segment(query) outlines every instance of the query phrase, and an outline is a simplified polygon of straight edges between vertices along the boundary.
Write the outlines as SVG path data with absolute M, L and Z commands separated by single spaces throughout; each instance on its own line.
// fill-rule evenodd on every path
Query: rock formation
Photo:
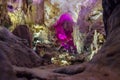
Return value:
M 105 23 L 107 26 L 108 33 L 107 36 L 106 41 L 102 47 L 98 52 L 93 58 L 91 61 L 82 64 L 72 65 L 67 67 L 63 67 L 56 69 L 52 69 L 48 66 L 43 68 L 27 68 L 28 67 L 33 67 L 37 66 L 38 63 L 38 66 L 40 62 L 38 62 L 40 58 L 31 50 L 25 46 L 22 42 L 20 38 L 17 37 L 10 33 L 7 29 L 3 28 L 0 28 L 0 68 L 0 80 L 16 80 L 14 76 L 13 69 L 16 73 L 17 77 L 22 78 L 19 80 L 120 80 L 120 38 L 120 5 L 119 3 L 115 4 L 117 2 L 119 2 L 119 0 L 105 0 L 103 1 L 103 6 L 107 6 L 102 8 L 105 10 L 105 9 L 105 8 L 112 4 L 113 7 L 109 8 L 106 9 L 106 11 L 109 12 L 111 9 L 112 11 L 113 12 L 109 13 L 104 13 L 104 20 L 108 21 Z M 12 70 L 11 64 L 14 65 Z M 107 19 L 106 17 L 109 15 L 109 16 Z M 5 75 L 1 75 L 4 73 L 5 73 Z M 107 3 L 107 5 L 104 4 L 105 3 Z M 27 67 L 26 68 L 22 68 L 25 67 Z M 1 79 L 2 78 L 3 76 L 3 79 Z
M 83 71 L 76 74 L 77 71 L 75 72 L 74 71 L 76 70 L 74 65 L 73 68 L 73 70 L 70 67 L 66 68 L 61 68 L 57 70 L 55 70 L 55 72 L 65 74 L 70 74 L 70 73 L 74 72 L 74 74 L 73 73 L 71 77 L 61 78 L 59 79 L 62 80 L 120 80 L 120 62 L 119 64 L 120 58 L 119 59 L 120 55 L 120 48 L 119 50 L 120 44 L 119 46 L 120 42 L 120 36 L 118 35 L 120 32 L 120 23 L 119 21 L 120 17 L 119 13 L 120 15 L 120 4 L 118 4 L 120 3 L 114 4 L 118 1 L 119 2 L 119 0 L 108 0 L 110 1 L 106 0 L 103 1 L 103 6 L 107 6 L 102 8 L 105 10 L 105 8 L 110 6 L 112 3 L 113 7 L 111 5 L 111 8 L 107 8 L 106 11 L 107 12 L 111 11 L 111 13 L 104 13 L 104 20 L 107 20 L 107 26 L 108 32 L 106 41 L 102 47 L 98 52 L 93 58 L 90 62 L 79 65 L 84 69 Z M 66 70 L 65 72 L 61 72 L 65 70 Z M 70 69 L 71 69 L 73 71 L 71 72 Z M 107 3 L 107 5 L 104 4 L 105 3 Z M 105 17 L 110 16 L 107 18 Z M 76 66 L 78 66 L 77 64 Z M 117 7 L 114 7 L 115 6 Z M 111 9 L 112 8 L 114 9 Z
M 111 15 L 113 11 L 116 7 L 119 3 L 120 5 L 120 1 L 118 0 L 102 0 L 103 10 L 103 16 L 104 26 L 105 24 L 106 36 L 108 33 L 108 26 L 109 28 L 107 21 L 108 23 L 108 20 Z
M 12 33 L 16 36 L 22 39 L 24 39 L 25 42 L 26 40 L 26 46 L 30 47 L 31 49 L 32 45 L 32 36 L 29 29 L 26 25 L 18 25 L 13 31 Z
M 16 80 L 15 73 L 14 74 L 13 69 L 10 63 L 4 54 L 4 53 L 1 49 L 0 51 L 0 80 Z
M 0 49 L 10 62 L 12 65 L 20 66 L 25 67 L 34 67 L 39 65 L 41 64 L 40 60 L 41 61 L 39 56 L 37 56 L 35 52 L 31 49 L 29 48 L 25 45 L 24 45 L 22 41 L 23 41 L 23 40 L 15 36 L 11 33 L 5 28 L 0 27 Z

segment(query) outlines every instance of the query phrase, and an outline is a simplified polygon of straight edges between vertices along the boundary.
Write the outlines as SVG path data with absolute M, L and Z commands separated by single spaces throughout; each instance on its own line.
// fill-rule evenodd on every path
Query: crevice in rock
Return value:
M 71 75 L 75 75 L 81 73 L 85 71 L 85 67 L 80 68 L 82 67 L 78 68 L 75 68 L 74 70 L 74 67 L 72 71 L 70 68 L 64 68 L 55 70 L 52 72 L 63 74 Z

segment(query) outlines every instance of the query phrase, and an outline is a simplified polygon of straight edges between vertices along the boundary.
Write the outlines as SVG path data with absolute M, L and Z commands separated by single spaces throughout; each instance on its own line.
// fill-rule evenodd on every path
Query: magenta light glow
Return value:
M 72 17 L 69 13 L 63 13 L 55 24 L 54 26 L 57 39 L 59 39 L 57 41 L 65 48 L 68 50 L 70 50 L 70 47 L 74 47 L 72 34 L 73 30 L 73 27 L 74 23 Z

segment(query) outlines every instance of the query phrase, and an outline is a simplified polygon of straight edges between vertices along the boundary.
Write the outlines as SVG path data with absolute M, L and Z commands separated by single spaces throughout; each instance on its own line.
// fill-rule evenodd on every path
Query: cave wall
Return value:
M 108 29 L 109 29 L 108 26 L 108 20 L 111 15 L 113 11 L 116 7 L 116 6 L 120 4 L 120 0 L 102 0 L 103 12 L 103 19 L 105 27 L 106 35 L 108 35 L 109 34 Z

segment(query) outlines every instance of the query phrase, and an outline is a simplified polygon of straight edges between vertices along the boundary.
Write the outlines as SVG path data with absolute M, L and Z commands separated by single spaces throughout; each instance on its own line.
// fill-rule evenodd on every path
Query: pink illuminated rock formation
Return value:
M 63 13 L 60 17 L 58 21 L 57 20 L 56 24 L 54 24 L 55 31 L 57 39 L 57 40 L 60 44 L 61 45 L 68 50 L 70 50 L 70 47 L 75 48 L 73 41 L 73 39 L 72 35 L 74 22 L 71 15 L 68 13 Z

